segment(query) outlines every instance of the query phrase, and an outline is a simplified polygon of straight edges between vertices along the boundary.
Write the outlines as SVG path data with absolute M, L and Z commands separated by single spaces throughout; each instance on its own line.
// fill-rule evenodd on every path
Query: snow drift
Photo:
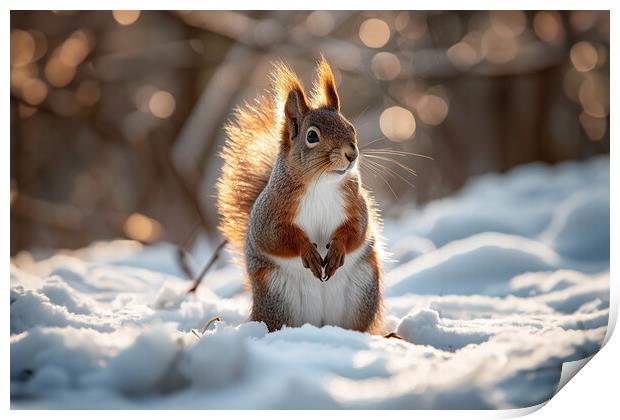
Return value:
M 268 333 L 263 323 L 246 322 L 251 297 L 244 291 L 242 271 L 225 260 L 209 275 L 195 297 L 184 295 L 188 285 L 175 260 L 175 249 L 167 244 L 145 247 L 130 241 L 101 242 L 77 251 L 59 251 L 44 258 L 24 251 L 11 261 L 11 399 L 13 408 L 246 408 L 512 408 L 535 405 L 552 397 L 559 380 L 562 363 L 590 356 L 600 348 L 608 324 L 609 302 L 609 160 L 599 158 L 585 163 L 567 163 L 552 167 L 535 163 L 515 169 L 504 175 L 488 175 L 471 182 L 458 194 L 420 209 L 403 209 L 399 218 L 386 220 L 385 238 L 394 260 L 386 263 L 386 331 L 396 331 L 404 340 L 388 339 L 333 327 L 317 328 L 309 325 Z M 194 251 L 198 268 L 210 253 L 203 243 Z M 216 315 L 223 319 L 203 334 L 194 332 Z

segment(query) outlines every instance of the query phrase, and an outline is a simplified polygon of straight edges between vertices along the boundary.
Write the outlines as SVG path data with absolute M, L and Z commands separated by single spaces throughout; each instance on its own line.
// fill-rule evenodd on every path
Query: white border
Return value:
M 57 3 L 29 0 L 3 2 L 7 8 L 3 14 L 2 51 L 5 60 L 9 56 L 10 42 L 9 34 L 10 18 L 9 9 L 137 9 L 146 10 L 171 9 L 206 9 L 249 10 L 258 8 L 265 9 L 341 9 L 364 10 L 379 9 L 406 10 L 414 7 L 419 10 L 500 9 L 588 9 L 611 10 L 611 39 L 615 38 L 618 19 L 610 1 L 567 1 L 559 2 L 526 0 L 517 2 L 475 1 L 462 2 L 452 1 L 369 1 L 365 0 L 336 2 L 332 0 L 315 0 L 311 2 L 265 0 L 258 2 L 228 0 L 223 2 L 177 0 L 173 2 L 155 1 L 122 1 L 118 0 L 82 2 L 74 0 Z M 618 412 L 616 405 L 619 367 L 620 339 L 612 335 L 607 344 L 551 401 L 531 416 L 537 419 L 574 418 L 603 419 L 615 417 Z M 408 418 L 412 416 L 435 419 L 454 418 L 500 418 L 520 416 L 536 410 L 532 409 L 501 411 L 391 411 L 387 413 L 372 411 L 317 412 L 313 411 L 224 411 L 214 412 L 194 411 L 181 413 L 183 417 L 194 418 L 210 416 L 223 420 L 246 416 L 269 419 L 294 417 L 302 418 L 354 416 L 359 419 L 387 416 L 391 418 Z M 2 344 L 2 359 L 4 363 L 2 387 L 2 411 L 14 417 L 25 418 L 44 416 L 48 418 L 81 418 L 86 414 L 80 411 L 8 411 L 10 406 L 9 349 L 9 299 L 5 294 L 2 326 L 5 339 Z M 1 158 L 5 192 L 2 196 L 2 221 L 6 227 L 2 249 L 8 266 L 10 250 L 8 228 L 10 221 L 9 188 L 10 145 L 8 131 L 10 127 L 9 90 L 9 67 L 6 62 L 1 68 L 4 82 L 2 88 L 4 101 L 2 116 L 5 122 L 4 151 Z M 618 222 L 611 218 L 611 256 L 612 308 L 610 315 L 610 322 L 617 320 L 618 282 L 614 280 L 615 266 L 614 257 L 618 248 Z M 87 415 L 93 418 L 106 418 L 111 415 L 121 418 L 168 418 L 177 414 L 166 411 L 89 411 Z M 618 195 L 613 189 L 618 186 L 618 169 L 611 163 L 611 214 L 619 214 Z M 613 41 L 610 53 L 612 69 L 617 67 L 617 50 Z M 615 109 L 616 85 L 611 81 L 610 109 Z M 618 162 L 617 147 L 611 147 L 611 162 Z M 9 266 L 7 268 L 4 293 L 8 294 Z M 614 133 L 613 128 L 610 120 L 610 133 Z

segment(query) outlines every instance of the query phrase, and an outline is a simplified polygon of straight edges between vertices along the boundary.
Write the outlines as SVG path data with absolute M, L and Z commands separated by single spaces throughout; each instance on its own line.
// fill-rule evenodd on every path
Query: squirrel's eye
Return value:
M 320 139 L 318 131 L 318 129 L 314 128 L 310 128 L 307 132 L 306 137 L 306 141 L 309 147 L 312 147 L 318 143 Z

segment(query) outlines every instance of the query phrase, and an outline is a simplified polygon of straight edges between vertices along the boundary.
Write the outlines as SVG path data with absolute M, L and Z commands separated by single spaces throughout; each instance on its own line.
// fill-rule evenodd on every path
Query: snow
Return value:
M 10 313 L 11 399 L 13 408 L 436 408 L 513 408 L 531 406 L 551 398 L 559 381 L 562 363 L 590 356 L 600 348 L 607 329 L 609 308 L 609 160 L 599 158 L 584 162 L 548 166 L 533 163 L 500 175 L 487 175 L 472 181 L 455 195 L 420 208 L 404 207 L 397 217 L 386 220 L 384 236 L 393 260 L 386 262 L 385 306 L 386 310 L 385 332 L 396 331 L 404 340 L 389 339 L 330 326 L 319 328 L 309 325 L 269 333 L 263 323 L 246 322 L 251 301 L 244 288 L 242 270 L 223 257 L 193 297 L 185 294 L 189 285 L 176 260 L 176 249 L 167 243 L 146 247 L 131 241 L 100 242 L 83 249 L 21 253 L 11 260 L 11 309 Z M 214 247 L 202 240 L 192 252 L 191 266 L 198 271 Z M 202 333 L 203 328 L 216 315 L 223 321 L 213 323 Z

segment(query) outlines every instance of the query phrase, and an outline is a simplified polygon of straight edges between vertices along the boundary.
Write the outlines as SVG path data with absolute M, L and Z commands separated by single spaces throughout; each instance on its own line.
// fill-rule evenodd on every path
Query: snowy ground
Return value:
M 11 261 L 11 399 L 13 408 L 505 408 L 530 406 L 549 399 L 555 391 L 563 362 L 583 358 L 598 351 L 606 331 L 609 303 L 609 160 L 599 159 L 580 164 L 570 163 L 552 167 L 537 164 L 520 167 L 503 176 L 489 175 L 470 183 L 459 194 L 418 209 L 403 210 L 401 218 L 386 220 L 385 237 L 395 262 L 386 263 L 386 330 L 396 330 L 405 340 L 387 339 L 332 327 L 288 328 L 268 335 L 264 324 L 245 323 L 250 301 L 242 286 L 242 271 L 226 262 L 210 273 L 195 298 L 183 295 L 188 285 L 176 264 L 174 248 L 165 244 L 144 248 L 132 241 L 100 242 L 82 250 L 44 255 L 22 253 Z M 200 338 L 190 332 L 217 315 L 224 319 Z M 204 245 L 195 250 L 198 268 L 210 253 Z

